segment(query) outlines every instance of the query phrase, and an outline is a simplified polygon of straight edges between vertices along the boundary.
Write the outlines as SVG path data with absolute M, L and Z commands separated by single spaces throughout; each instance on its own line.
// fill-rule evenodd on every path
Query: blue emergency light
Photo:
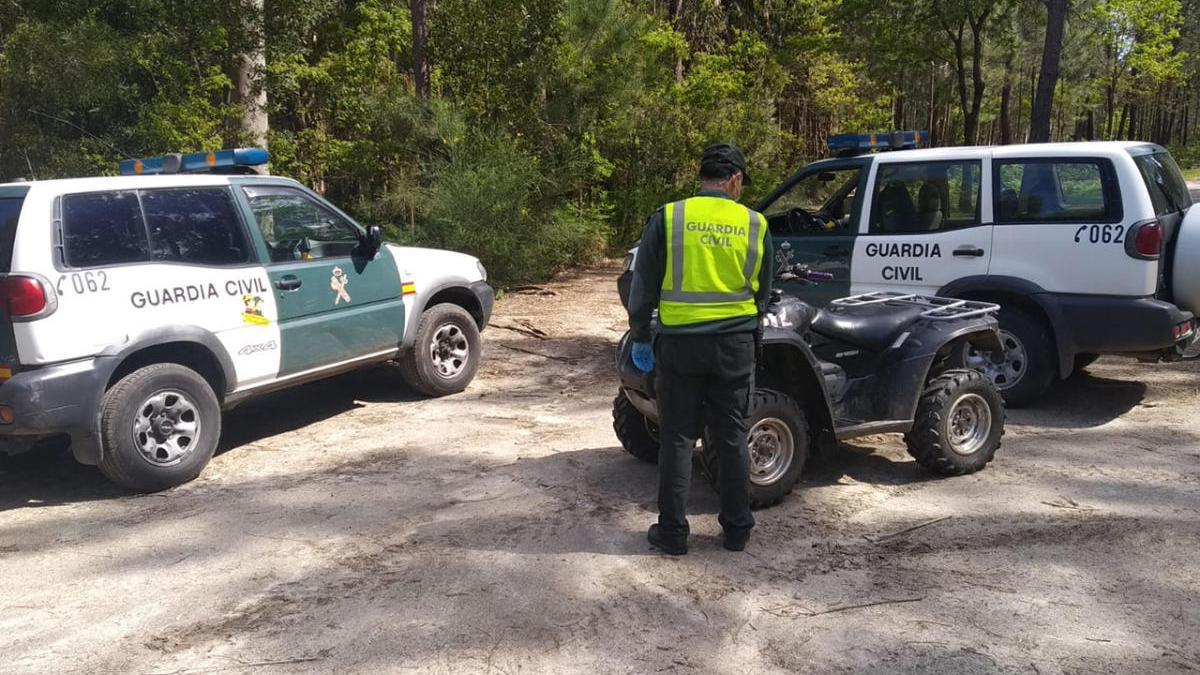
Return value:
M 848 134 L 829 137 L 827 141 L 827 146 L 831 152 L 840 156 L 861 154 L 878 150 L 901 150 L 918 148 L 928 143 L 929 137 L 929 131 L 896 131 L 888 133 L 864 134 Z
M 145 175 L 187 173 L 251 173 L 255 167 L 267 164 L 269 160 L 269 153 L 263 148 L 241 148 L 185 154 L 169 154 L 162 157 L 122 160 L 119 165 L 120 175 Z

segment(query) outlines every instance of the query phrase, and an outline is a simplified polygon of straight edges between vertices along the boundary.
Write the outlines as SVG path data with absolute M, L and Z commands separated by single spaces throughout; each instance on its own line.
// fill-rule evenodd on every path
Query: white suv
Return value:
M 153 492 L 198 476 L 216 448 L 221 428 L 221 411 L 253 395 L 389 360 L 398 360 L 408 383 L 426 395 L 461 392 L 473 378 L 480 360 L 480 334 L 492 310 L 493 294 L 480 261 L 460 253 L 393 246 L 380 241 L 379 228 L 364 228 L 316 194 L 290 179 L 236 174 L 266 161 L 265 151 L 251 149 L 123 162 L 123 176 L 0 184 L 0 453 L 14 454 L 68 439 L 77 461 L 98 466 L 113 481 L 135 490 Z
M 988 373 L 1011 405 L 1033 401 L 1055 381 L 1102 354 L 1124 354 L 1152 360 L 1179 358 L 1195 337 L 1192 311 L 1200 307 L 1200 208 L 1187 214 L 1191 200 L 1178 167 L 1164 148 L 1142 142 L 1098 142 L 897 150 L 864 155 L 870 150 L 912 146 L 914 133 L 894 135 L 838 137 L 829 143 L 841 156 L 812 163 L 784 183 L 756 207 L 767 216 L 776 247 L 789 241 L 795 261 L 834 275 L 831 282 L 788 289 L 813 304 L 871 291 L 905 291 L 993 302 L 1003 306 L 998 319 L 1007 353 L 1002 361 L 974 351 L 946 356 Z

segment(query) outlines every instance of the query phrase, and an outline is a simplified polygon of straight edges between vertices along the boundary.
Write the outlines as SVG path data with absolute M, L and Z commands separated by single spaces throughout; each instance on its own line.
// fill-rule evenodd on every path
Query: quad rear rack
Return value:
M 831 301 L 830 306 L 836 308 L 849 308 L 880 304 L 903 304 L 924 307 L 921 318 L 937 320 L 956 320 L 997 313 L 1000 308 L 998 304 L 974 301 L 889 291 L 862 294 Z

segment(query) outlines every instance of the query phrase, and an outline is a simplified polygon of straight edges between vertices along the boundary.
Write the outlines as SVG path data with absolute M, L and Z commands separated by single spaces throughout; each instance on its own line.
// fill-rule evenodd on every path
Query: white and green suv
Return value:
M 221 432 L 222 410 L 258 394 L 385 361 L 398 361 L 409 385 L 428 396 L 461 392 L 473 378 L 481 358 L 480 332 L 488 322 L 494 298 L 483 267 L 474 257 L 446 251 L 401 247 L 382 243 L 378 227 L 364 228 L 315 193 L 290 179 L 245 174 L 267 159 L 264 151 L 248 149 L 124 162 L 121 176 L 0 184 L 0 453 L 18 453 L 67 439 L 78 462 L 97 465 L 113 481 L 140 492 L 164 489 L 196 478 L 213 454 Z
M 1200 305 L 1200 209 L 1190 209 L 1191 199 L 1178 167 L 1164 147 L 1138 142 L 1096 142 L 915 149 L 922 132 L 837 138 L 829 146 L 840 156 L 808 164 L 755 207 L 767 217 L 776 247 L 787 241 L 796 261 L 832 275 L 832 281 L 788 289 L 801 298 L 820 306 L 835 298 L 877 291 L 899 291 L 1000 303 L 999 325 L 1006 352 L 1002 360 L 972 351 L 952 357 L 989 375 L 1010 404 L 1021 405 L 1041 395 L 1053 382 L 1103 354 L 1124 354 L 1149 360 L 1178 359 L 1196 337 L 1193 315 Z M 622 275 L 622 293 L 627 293 L 628 275 Z

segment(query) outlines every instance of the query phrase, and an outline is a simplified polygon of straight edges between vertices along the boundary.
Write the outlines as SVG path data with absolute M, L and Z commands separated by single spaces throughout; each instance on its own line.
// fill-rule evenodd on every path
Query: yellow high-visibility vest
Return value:
M 759 288 L 758 278 L 764 261 L 766 232 L 762 215 L 729 199 L 700 196 L 666 205 L 664 211 L 666 266 L 659 303 L 659 320 L 663 326 L 682 326 L 757 315 L 755 294 Z

